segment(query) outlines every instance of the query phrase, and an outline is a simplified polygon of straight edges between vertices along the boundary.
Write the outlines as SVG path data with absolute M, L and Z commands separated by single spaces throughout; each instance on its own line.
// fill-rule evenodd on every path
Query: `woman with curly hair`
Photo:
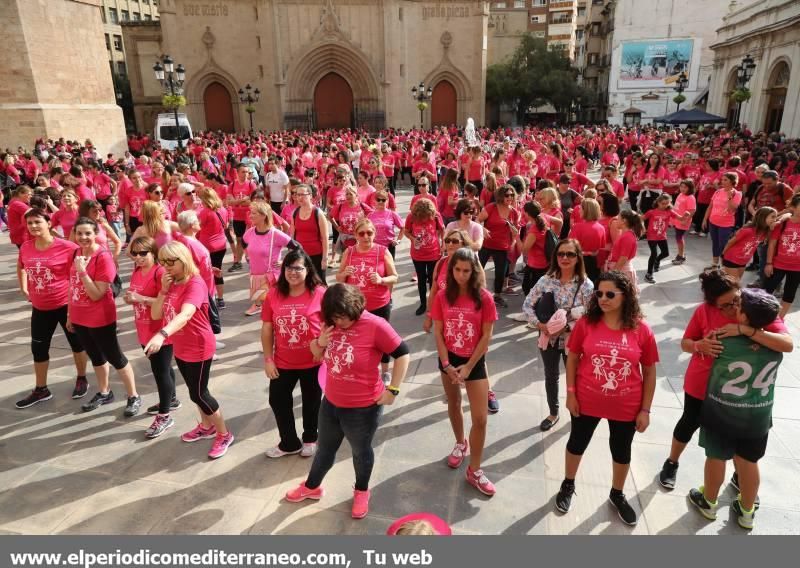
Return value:
M 441 241 L 444 227 L 441 218 L 437 213 L 433 202 L 428 199 L 420 199 L 412 207 L 410 214 L 406 217 L 404 233 L 411 241 L 410 255 L 416 272 L 420 306 L 415 312 L 418 316 L 424 314 L 427 309 L 427 294 L 428 286 L 432 284 L 434 268 L 441 255 Z
M 562 513 L 568 513 L 575 490 L 575 480 L 582 457 L 601 419 L 607 419 L 610 433 L 609 444 L 612 456 L 612 484 L 609 499 L 624 523 L 633 526 L 637 521 L 637 514 L 628 503 L 622 490 L 630 468 L 631 446 L 635 432 L 644 432 L 649 425 L 649 416 L 655 390 L 655 366 L 659 359 L 658 350 L 653 332 L 643 319 L 634 284 L 623 272 L 613 271 L 601 274 L 598 278 L 595 295 L 590 299 L 586 315 L 577 322 L 567 343 L 567 394 L 566 405 L 571 415 L 571 430 L 565 453 L 565 477 L 556 498 L 555 508 Z

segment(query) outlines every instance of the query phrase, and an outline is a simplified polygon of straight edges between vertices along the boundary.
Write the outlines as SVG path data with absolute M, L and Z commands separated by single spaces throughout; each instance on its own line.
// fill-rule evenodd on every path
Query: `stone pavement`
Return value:
M 142 434 L 152 418 L 145 414 L 126 420 L 121 401 L 85 415 L 70 397 L 74 379 L 70 353 L 61 331 L 57 332 L 51 355 L 50 385 L 55 399 L 23 411 L 12 406 L 33 387 L 33 376 L 29 343 L 29 310 L 17 292 L 15 271 L 16 251 L 4 234 L 0 239 L 0 511 L 0 532 L 31 534 L 382 534 L 394 518 L 424 509 L 442 516 L 461 534 L 743 534 L 728 506 L 735 496 L 730 486 L 724 492 L 717 522 L 706 522 L 685 500 L 689 488 L 702 482 L 703 453 L 694 440 L 682 458 L 677 488 L 668 494 L 655 479 L 667 454 L 673 428 L 682 410 L 682 376 L 689 357 L 680 352 L 679 339 L 700 297 L 697 273 L 709 260 L 710 241 L 688 237 L 689 263 L 678 267 L 665 263 L 655 286 L 642 283 L 642 305 L 658 339 L 661 359 L 651 424 L 647 432 L 634 438 L 632 468 L 624 491 L 641 517 L 635 529 L 623 525 L 607 502 L 611 471 L 607 426 L 601 425 L 583 460 L 572 510 L 566 516 L 554 512 L 553 499 L 563 476 L 564 450 L 570 427 L 565 412 L 556 428 L 544 435 L 537 426 L 546 413 L 543 372 L 533 333 L 505 316 L 520 310 L 521 296 L 511 297 L 497 324 L 488 359 L 492 386 L 499 398 L 502 411 L 490 417 L 484 462 L 486 474 L 497 486 L 497 494 L 489 499 L 465 483 L 463 469 L 453 472 L 444 461 L 454 443 L 437 371 L 433 336 L 421 332 L 422 319 L 413 315 L 418 303 L 406 239 L 399 250 L 400 283 L 395 289 L 392 323 L 410 345 L 413 359 L 400 397 L 385 413 L 375 441 L 376 460 L 370 515 L 360 522 L 349 518 L 353 472 L 346 442 L 324 484 L 327 494 L 320 502 L 292 505 L 281 500 L 285 491 L 303 480 L 311 462 L 296 455 L 272 461 L 263 452 L 278 441 L 275 422 L 269 407 L 259 339 L 260 321 L 246 317 L 247 274 L 241 272 L 226 279 L 228 309 L 223 312 L 225 348 L 212 368 L 212 389 L 237 440 L 224 458 L 213 463 L 206 458 L 209 443 L 184 444 L 178 436 L 195 424 L 194 412 L 181 379 L 177 395 L 186 403 L 175 415 L 177 426 L 160 438 L 149 442 Z M 785 357 L 776 385 L 775 424 L 762 466 L 761 504 L 754 534 L 800 533 L 800 494 L 793 485 L 800 476 L 800 351 Z M 131 308 L 120 304 L 120 339 L 133 365 L 146 406 L 156 401 L 154 382 L 134 335 Z M 642 273 L 647 257 L 647 243 L 641 243 L 635 266 Z M 792 333 L 800 331 L 800 315 L 787 318 Z M 118 397 L 125 397 L 120 381 L 112 373 L 112 385 Z M 410 191 L 403 190 L 399 210 L 406 212 Z M 130 261 L 124 260 L 123 275 L 130 275 Z M 299 417 L 299 392 L 294 407 Z

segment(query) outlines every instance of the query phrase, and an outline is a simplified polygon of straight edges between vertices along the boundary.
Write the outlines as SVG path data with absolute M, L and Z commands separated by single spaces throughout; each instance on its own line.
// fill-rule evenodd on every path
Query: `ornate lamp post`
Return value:
M 751 97 L 747 86 L 754 73 L 756 66 L 755 62 L 751 56 L 747 54 L 736 69 L 737 73 L 736 84 L 737 89 L 732 96 L 737 105 L 735 126 L 740 127 L 740 120 L 742 104 Z
M 164 89 L 171 97 L 172 104 L 170 105 L 174 114 L 177 141 L 179 149 L 183 147 L 178 116 L 178 108 L 182 105 L 177 102 L 176 98 L 182 96 L 182 88 L 185 81 L 185 69 L 181 63 L 175 66 L 172 58 L 168 55 L 164 55 L 161 61 L 157 61 L 153 67 L 156 78 Z
M 423 114 L 425 109 L 427 109 L 428 105 L 427 101 L 432 99 L 433 90 L 431 86 L 428 86 L 426 91 L 425 84 L 421 81 L 418 86 L 412 87 L 411 92 L 413 100 L 417 101 L 417 107 L 420 113 L 420 124 L 421 128 L 424 128 L 424 121 Z
M 674 90 L 679 94 L 673 99 L 677 104 L 677 111 L 679 111 L 681 103 L 686 100 L 682 93 L 687 89 L 688 83 L 688 78 L 685 72 L 686 71 L 682 71 L 678 77 Z
M 253 90 L 249 83 L 242 89 L 241 87 L 238 91 L 240 102 L 246 105 L 245 109 L 249 116 L 251 135 L 254 131 L 253 122 L 253 115 L 255 111 L 254 103 L 259 101 L 260 95 L 260 91 L 257 87 Z

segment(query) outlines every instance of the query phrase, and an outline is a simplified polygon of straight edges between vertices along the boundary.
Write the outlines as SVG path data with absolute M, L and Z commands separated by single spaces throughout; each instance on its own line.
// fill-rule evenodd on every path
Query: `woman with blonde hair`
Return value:
M 182 441 L 189 443 L 214 437 L 214 442 L 208 456 L 213 459 L 222 457 L 234 440 L 233 434 L 228 431 L 218 403 L 208 390 L 211 366 L 216 347 L 216 343 L 209 320 L 209 294 L 189 249 L 178 241 L 172 241 L 159 248 L 158 261 L 165 269 L 161 284 L 161 289 L 151 307 L 151 317 L 155 320 L 163 319 L 163 326 L 145 345 L 145 355 L 150 356 L 160 351 L 167 340 L 171 343 L 178 368 L 188 388 L 190 399 L 199 407 L 201 421 L 197 426 L 181 436 Z
M 557 235 L 560 234 L 563 223 L 563 216 L 557 190 L 552 187 L 545 187 L 536 194 L 536 199 L 540 205 L 542 218 L 550 229 Z
M 149 201 L 145 201 L 142 205 L 142 225 L 136 229 L 132 236 L 132 240 L 143 236 L 147 236 L 155 240 L 157 247 L 160 248 L 172 240 L 172 232 L 178 230 L 177 224 L 164 218 L 164 211 L 159 202 Z
M 195 237 L 207 248 L 210 254 L 212 266 L 218 270 L 214 277 L 217 293 L 217 306 L 221 309 L 226 308 L 223 296 L 224 292 L 224 279 L 221 272 L 223 260 L 227 249 L 227 242 L 233 242 L 233 238 L 228 230 L 229 220 L 228 212 L 216 191 L 208 187 L 203 187 L 198 194 L 203 207 L 196 212 L 200 223 L 200 230 Z
M 418 316 L 424 314 L 427 309 L 427 296 L 428 286 L 432 284 L 433 270 L 441 255 L 441 240 L 444 227 L 441 218 L 437 213 L 433 201 L 426 199 L 420 199 L 413 206 L 405 221 L 404 233 L 411 242 L 411 248 L 410 255 L 416 272 L 420 306 L 415 312 Z
M 65 189 L 61 195 L 61 206 L 51 217 L 51 228 L 61 227 L 64 238 L 69 238 L 73 230 L 74 225 L 78 217 L 79 204 L 77 193 L 71 189 Z

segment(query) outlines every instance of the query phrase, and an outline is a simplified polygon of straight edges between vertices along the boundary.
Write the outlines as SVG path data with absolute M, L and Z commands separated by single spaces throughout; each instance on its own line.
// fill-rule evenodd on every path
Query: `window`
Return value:
M 577 29 L 575 33 L 575 37 L 577 41 L 581 41 L 583 39 L 584 35 L 584 31 L 581 29 Z
M 591 33 L 592 36 L 596 36 L 600 34 L 600 23 L 597 22 L 593 23 L 592 22 Z
M 140 13 L 136 12 L 134 12 L 133 15 L 133 21 L 139 21 L 141 20 L 141 16 Z
M 111 50 L 111 46 L 109 34 L 104 34 L 105 36 L 105 41 L 107 50 Z
M 533 32 L 533 37 L 538 38 L 545 38 L 546 34 L 546 32 L 544 31 L 537 31 Z
M 152 19 L 152 18 L 150 14 L 145 14 L 144 17 L 144 21 L 151 21 Z
M 598 62 L 598 53 L 590 53 L 588 57 L 588 61 L 590 65 L 596 65 Z
M 108 8 L 109 14 L 109 19 L 112 24 L 117 24 L 118 22 L 118 14 L 117 9 L 113 8 Z
M 121 76 L 126 76 L 127 74 L 126 63 L 122 61 L 120 61 L 116 63 L 117 67 L 117 73 Z
M 540 16 L 538 15 L 531 15 L 530 18 L 530 23 L 532 24 L 536 24 L 540 23 Z
M 506 8 L 506 2 L 502 1 L 500 2 L 495 2 L 494 4 L 494 8 L 498 9 L 502 9 Z
M 532 6 L 535 7 L 542 7 L 547 5 L 547 0 L 532 0 Z
M 101 13 L 101 19 L 104 24 L 105 24 L 107 20 L 106 19 L 105 9 L 101 7 L 100 11 Z
M 586 14 L 586 8 L 584 7 L 578 7 L 577 13 L 578 17 L 584 17 Z
M 121 21 L 124 22 L 129 21 L 130 19 L 129 11 L 127 10 L 121 10 Z
M 122 37 L 119 35 L 114 35 L 113 38 L 113 42 L 115 50 L 119 51 L 123 51 L 122 42 Z
M 515 0 L 514 3 L 514 8 L 526 8 L 526 1 L 524 0 Z

